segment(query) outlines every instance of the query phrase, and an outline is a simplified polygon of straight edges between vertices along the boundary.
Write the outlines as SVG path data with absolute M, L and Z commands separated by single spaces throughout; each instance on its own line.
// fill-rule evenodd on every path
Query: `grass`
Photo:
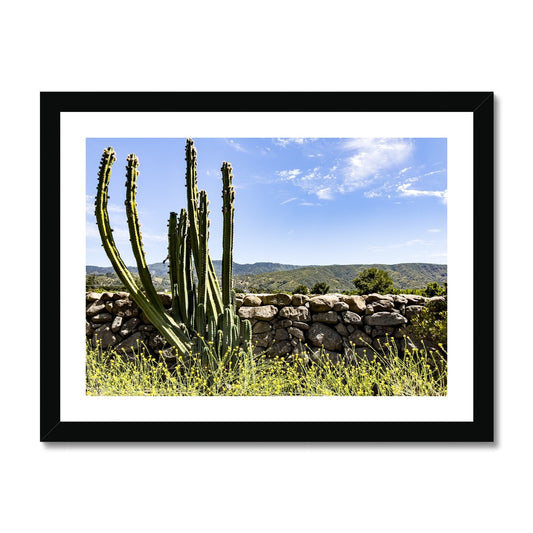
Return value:
M 112 350 L 105 350 L 87 344 L 86 373 L 86 395 L 111 396 L 442 396 L 447 394 L 447 366 L 445 357 L 437 352 L 415 349 L 400 358 L 393 339 L 378 352 L 369 347 L 370 358 L 364 358 L 356 364 L 333 363 L 326 357 L 321 357 L 319 363 L 305 363 L 302 358 L 291 361 L 279 357 L 255 356 L 252 351 L 242 352 L 240 356 L 218 361 L 213 357 L 203 364 L 199 357 L 192 356 L 188 361 L 179 360 L 173 369 L 149 355 L 143 346 L 127 357 Z

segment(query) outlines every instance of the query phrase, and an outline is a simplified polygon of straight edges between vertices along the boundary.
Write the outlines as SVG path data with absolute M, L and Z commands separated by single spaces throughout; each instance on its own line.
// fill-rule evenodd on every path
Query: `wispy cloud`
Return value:
M 342 185 L 341 192 L 350 192 L 377 182 L 389 172 L 406 162 L 413 153 L 413 143 L 408 139 L 382 138 L 380 139 L 349 139 L 344 145 L 344 149 L 353 151 L 353 155 L 349 156 L 344 172 L 344 179 Z
M 397 186 L 397 191 L 401 196 L 408 197 L 434 197 L 442 199 L 443 203 L 447 201 L 447 190 L 427 190 L 411 189 L 412 183 L 405 183 Z
M 283 179 L 281 180 L 293 180 L 293 179 L 301 174 L 301 170 L 299 169 L 293 169 L 291 170 L 284 170 L 278 171 L 275 173 Z
M 282 147 L 286 147 L 291 144 L 303 145 L 304 144 L 315 141 L 317 139 L 315 138 L 277 138 L 273 140 L 274 144 L 275 144 Z
M 431 233 L 436 233 L 440 232 L 440 229 L 433 228 L 426 230 Z
M 228 145 L 232 147 L 236 150 L 240 152 L 247 152 L 247 150 L 240 144 L 231 139 L 227 139 L 226 142 Z
M 294 198 L 290 198 L 280 203 L 280 205 L 284 205 L 291 202 L 295 201 L 299 198 L 295 197 L 292 197 Z

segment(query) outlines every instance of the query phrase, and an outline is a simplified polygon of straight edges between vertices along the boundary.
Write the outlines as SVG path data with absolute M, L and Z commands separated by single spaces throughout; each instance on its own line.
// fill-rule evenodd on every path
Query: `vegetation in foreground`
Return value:
M 290 360 L 278 357 L 272 358 L 263 355 L 255 356 L 251 349 L 241 352 L 241 356 L 220 359 L 214 355 L 205 362 L 205 357 L 178 358 L 178 362 L 173 369 L 153 357 L 141 346 L 136 353 L 122 356 L 113 350 L 104 350 L 87 345 L 86 373 L 86 395 L 111 396 L 443 396 L 447 394 L 447 371 L 446 356 L 434 351 L 418 350 L 406 351 L 403 357 L 399 356 L 395 343 L 392 339 L 380 353 L 368 348 L 369 357 L 361 359 L 358 364 L 334 363 L 324 356 L 318 362 L 308 363 L 302 359 Z

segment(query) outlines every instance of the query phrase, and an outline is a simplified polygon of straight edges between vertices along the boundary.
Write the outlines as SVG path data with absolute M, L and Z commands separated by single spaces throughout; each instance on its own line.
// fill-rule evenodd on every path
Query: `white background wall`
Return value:
M 515 312 L 529 309 L 531 269 L 531 144 L 532 104 L 530 19 L 523 1 L 374 2 L 330 1 L 209 2 L 119 1 L 72 2 L 52 0 L 45 2 L 12 2 L 2 7 L 1 81 L 2 235 L 2 290 L 1 455 L 0 525 L 4 531 L 106 532 L 171 531 L 229 532 L 316 531 L 526 531 L 531 500 L 531 398 L 532 356 L 525 316 Z M 495 445 L 355 444 L 333 445 L 187 445 L 171 444 L 45 445 L 39 443 L 38 329 L 28 321 L 29 296 L 15 302 L 21 280 L 37 301 L 38 198 L 39 176 L 39 95 L 39 91 L 155 90 L 460 91 L 494 90 L 496 94 L 497 270 L 496 300 L 499 310 L 496 333 L 497 437 Z M 30 336 L 34 339 L 34 351 L 20 350 Z

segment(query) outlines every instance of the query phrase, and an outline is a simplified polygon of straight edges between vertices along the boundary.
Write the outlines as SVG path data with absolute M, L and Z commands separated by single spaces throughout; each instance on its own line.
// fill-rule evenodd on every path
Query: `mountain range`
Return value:
M 317 282 L 324 282 L 330 286 L 330 292 L 340 292 L 354 290 L 353 280 L 364 270 L 373 267 L 387 271 L 390 275 L 394 283 L 394 287 L 400 289 L 418 289 L 425 288 L 429 282 L 437 282 L 441 284 L 447 281 L 447 265 L 427 263 L 403 263 L 390 265 L 380 264 L 328 265 L 314 265 L 306 266 L 264 262 L 249 264 L 233 263 L 234 285 L 235 289 L 242 292 L 255 291 L 267 292 L 272 291 L 282 291 L 293 292 L 297 285 L 302 284 L 310 288 Z M 148 266 L 152 275 L 162 287 L 168 286 L 168 263 L 155 263 Z M 101 267 L 90 265 L 86 267 L 86 273 L 101 276 L 110 275 L 115 278 L 113 267 Z M 220 276 L 222 262 L 218 260 L 213 260 L 216 275 Z M 134 267 L 127 267 L 133 273 L 137 273 L 138 269 Z

